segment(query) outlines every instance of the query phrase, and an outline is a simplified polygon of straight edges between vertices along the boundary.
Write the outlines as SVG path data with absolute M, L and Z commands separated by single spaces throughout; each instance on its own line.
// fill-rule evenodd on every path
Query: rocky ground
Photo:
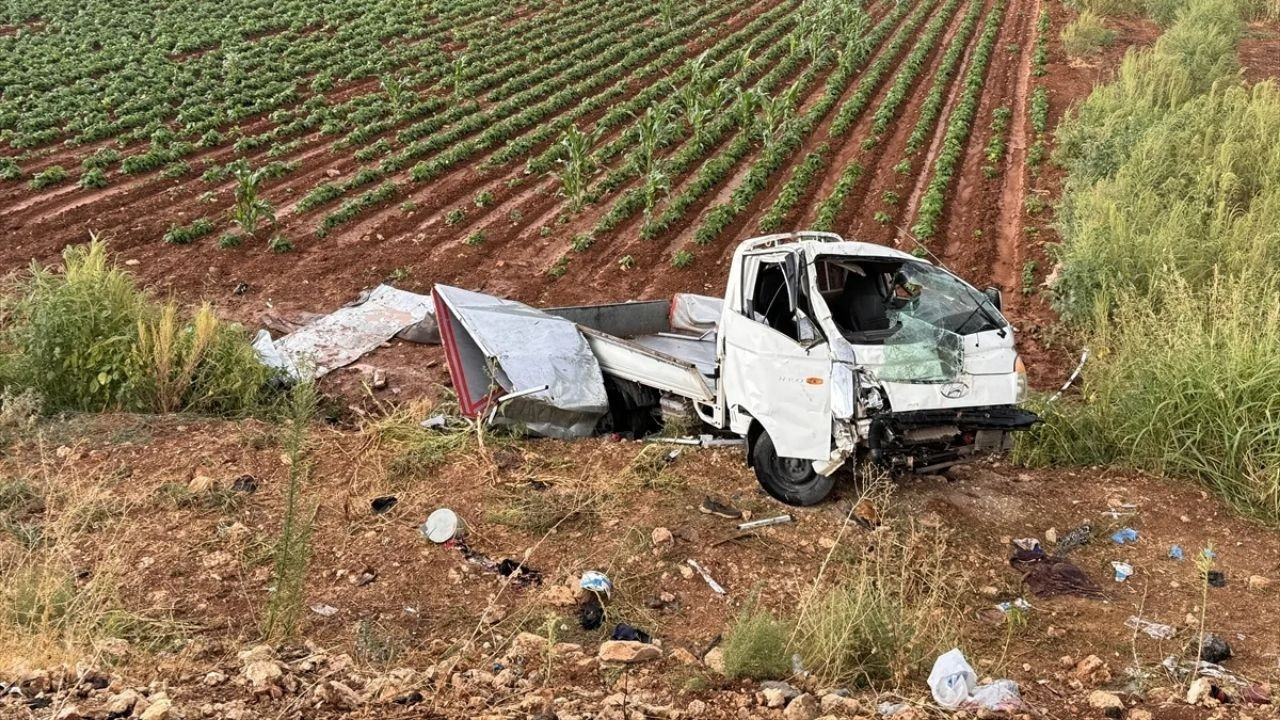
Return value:
M 888 483 L 844 478 L 829 501 L 814 508 L 788 509 L 762 495 L 736 449 L 687 450 L 668 462 L 668 446 L 602 439 L 572 443 L 453 434 L 436 457 L 398 434 L 430 408 L 395 419 L 347 416 L 309 430 L 304 498 L 314 510 L 302 618 L 292 639 L 264 645 L 261 620 L 272 593 L 271 552 L 280 529 L 288 472 L 278 425 L 173 417 L 76 417 L 42 422 L 13 435 L 1 464 L 6 616 L 0 632 L 0 716 L 19 718 L 276 718 L 309 717 L 777 718 L 989 716 L 990 710 L 942 711 L 931 697 L 927 679 L 933 658 L 953 645 L 962 650 L 981 681 L 1010 678 L 1022 696 L 1010 717 L 1274 717 L 1269 687 L 1280 679 L 1280 637 L 1274 626 L 1280 536 L 1183 482 L 1098 468 L 1076 472 L 984 465 Z M 860 579 L 889 586 L 927 566 L 948 592 L 899 596 L 918 607 L 914 655 L 880 647 L 894 671 L 871 679 L 800 660 L 780 685 L 725 677 L 725 640 L 746 607 L 763 606 L 784 619 L 816 611 L 815 593 Z M 1094 597 L 1038 597 L 1008 561 L 1027 537 L 1053 550 L 1088 523 L 1087 542 L 1065 555 L 1099 591 Z M 1226 679 L 1196 680 L 1175 668 L 1191 659 L 1201 626 L 1230 645 Z M 418 530 L 428 513 L 446 505 L 467 521 L 467 548 L 432 544 Z M 600 628 L 583 629 L 580 575 L 600 570 L 614 582 Z M 742 534 L 734 521 L 697 512 L 706 495 L 716 495 L 757 519 L 790 512 L 796 521 Z M 32 578 L 61 573 L 72 595 L 36 606 L 22 598 Z M 610 640 L 620 622 L 653 636 L 650 643 Z M 1166 625 L 1169 636 L 1128 627 L 1130 616 Z M 498 572 L 502 558 L 539 572 L 539 577 Z M 110 605 L 80 603 L 110 581 Z M 1127 526 L 1139 532 L 1136 542 L 1117 545 L 1110 535 Z M 688 564 L 691 558 L 725 588 L 721 596 Z M 1114 580 L 1116 561 L 1134 568 L 1125 582 Z M 1021 599 L 1031 607 L 1006 613 L 996 605 Z M 1205 570 L 1222 573 L 1222 587 L 1205 582 Z

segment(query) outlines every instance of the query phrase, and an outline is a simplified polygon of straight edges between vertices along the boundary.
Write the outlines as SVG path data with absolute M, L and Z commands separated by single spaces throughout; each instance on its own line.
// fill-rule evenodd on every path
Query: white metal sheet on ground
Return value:
M 380 284 L 363 299 L 311 322 L 294 332 L 273 341 L 265 331 L 261 331 L 253 343 L 264 363 L 280 369 L 295 379 L 311 379 L 321 377 L 334 369 L 346 366 L 408 328 L 426 326 L 434 313 L 431 297 Z

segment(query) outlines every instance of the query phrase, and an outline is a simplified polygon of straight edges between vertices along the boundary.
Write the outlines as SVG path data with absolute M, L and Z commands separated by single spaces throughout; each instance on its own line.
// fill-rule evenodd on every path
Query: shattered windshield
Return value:
M 893 296 L 889 304 L 889 315 L 906 323 L 910 320 L 921 321 L 944 331 L 962 336 L 1001 328 L 1006 324 L 1000 313 L 985 295 L 945 270 L 921 262 L 908 262 L 902 264 L 894 275 L 892 288 Z
M 963 366 L 962 336 L 1005 327 L 1005 320 L 986 296 L 948 272 L 924 262 L 879 258 L 820 257 L 815 268 L 819 293 L 831 312 L 831 318 L 843 338 L 858 347 L 863 363 L 880 366 L 876 371 L 882 380 L 906 382 L 944 382 L 957 377 Z

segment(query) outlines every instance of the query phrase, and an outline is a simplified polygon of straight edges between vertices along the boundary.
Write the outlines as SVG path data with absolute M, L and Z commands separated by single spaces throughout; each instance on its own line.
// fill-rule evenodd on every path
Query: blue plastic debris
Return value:
M 1115 572 L 1115 582 L 1123 582 L 1133 574 L 1134 570 L 1131 564 L 1117 561 L 1113 561 L 1111 564 Z
M 581 576 L 580 583 L 580 587 L 584 590 L 590 591 L 598 593 L 603 593 L 606 597 L 610 596 L 613 588 L 612 584 L 608 577 L 597 571 L 587 571 Z
M 1202 557 L 1205 559 L 1211 560 L 1216 559 L 1216 555 L 1215 551 L 1210 548 L 1204 548 L 1201 553 Z
M 1168 557 L 1176 561 L 1180 561 L 1184 559 L 1184 551 L 1180 546 L 1175 544 L 1169 549 Z
M 1117 544 L 1122 545 L 1137 541 L 1138 537 L 1138 531 L 1132 528 L 1127 527 L 1116 531 L 1111 536 L 1112 541 Z

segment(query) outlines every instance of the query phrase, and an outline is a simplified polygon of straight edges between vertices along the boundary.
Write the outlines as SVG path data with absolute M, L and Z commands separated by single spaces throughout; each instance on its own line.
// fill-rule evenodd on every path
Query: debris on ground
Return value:
M 338 612 L 338 608 L 325 604 L 315 604 L 310 606 L 312 612 L 322 617 L 330 617 Z
M 648 632 L 625 623 L 618 623 L 611 635 L 611 639 L 617 641 L 629 641 L 645 643 L 650 643 L 652 639 Z
M 789 514 L 785 514 L 776 517 L 764 518 L 747 522 L 741 523 L 736 527 L 741 531 L 752 530 L 775 525 L 788 524 L 794 522 L 794 517 Z
M 1184 552 L 1181 546 L 1174 544 L 1170 549 L 1168 553 L 1168 557 L 1176 561 L 1181 561 L 1184 557 Z
M 868 498 L 861 498 L 855 505 L 851 514 L 851 519 L 864 528 L 868 530 L 873 530 L 881 524 L 879 513 L 874 504 Z
M 256 479 L 253 475 L 247 474 L 242 474 L 234 479 L 232 483 L 232 491 L 253 494 L 258 488 L 258 484 Z
M 1012 601 L 1007 601 L 995 604 L 995 608 L 1001 612 L 1006 614 L 1013 610 L 1026 611 L 1030 611 L 1032 608 L 1031 604 L 1023 598 L 1020 597 Z
M 1199 640 L 1198 658 L 1204 662 L 1219 664 L 1228 659 L 1232 656 L 1232 650 L 1226 640 L 1213 633 L 1205 633 Z M 1188 652 L 1196 652 L 1197 639 L 1193 638 Z
M 1126 581 L 1134 573 L 1134 569 L 1131 564 L 1119 561 L 1112 561 L 1111 565 L 1114 571 L 1114 578 L 1116 582 L 1121 583 Z
M 687 559 L 687 564 L 697 572 L 714 592 L 721 595 L 725 595 L 726 591 L 706 570 L 693 559 Z
M 1010 680 L 998 680 L 979 686 L 976 674 L 959 649 L 952 649 L 937 658 L 927 680 L 934 700 L 942 708 L 952 710 L 982 710 L 1002 712 L 1016 711 L 1023 707 L 1017 684 Z
M 728 519 L 741 519 L 743 515 L 742 511 L 738 509 L 726 500 L 716 496 L 706 495 L 699 506 L 699 512 Z
M 1034 552 L 1040 548 L 1040 541 L 1036 538 L 1019 538 L 1012 541 L 1013 545 L 1021 550 Z
M 441 544 L 462 537 L 465 533 L 465 524 L 454 511 L 448 508 L 439 508 L 431 513 L 420 528 L 420 532 L 429 540 L 437 544 Z
M 602 625 L 604 618 L 604 611 L 598 595 L 592 594 L 583 600 L 579 608 L 579 624 L 583 630 L 592 631 L 597 629 Z
M 356 301 L 328 315 L 316 318 L 288 334 L 273 340 L 267 330 L 259 331 L 252 344 L 264 364 L 279 369 L 295 380 L 317 379 L 337 368 L 345 367 L 402 332 L 411 341 L 435 340 L 434 306 L 430 296 L 412 293 L 385 285 L 379 285 Z
M 1138 531 L 1130 527 L 1126 527 L 1114 532 L 1111 536 L 1112 542 L 1116 544 L 1121 545 L 1137 542 L 1139 535 Z
M 1064 555 L 1079 547 L 1089 543 L 1092 536 L 1092 526 L 1088 523 L 1084 523 L 1065 534 L 1055 547 L 1055 555 Z
M 392 495 L 376 497 L 370 501 L 370 508 L 374 514 L 384 514 L 394 508 L 398 502 L 397 496 Z
M 1226 576 L 1222 571 L 1210 570 L 1205 575 L 1205 579 L 1208 584 L 1213 587 L 1218 588 L 1224 587 L 1227 583 Z
M 1140 631 L 1155 639 L 1162 640 L 1170 639 L 1176 635 L 1176 629 L 1169 625 L 1159 623 L 1151 621 L 1135 616 L 1131 616 L 1125 621 L 1125 626 L 1134 630 Z
M 602 594 L 606 597 L 610 597 L 613 590 L 613 585 L 610 579 L 603 573 L 594 570 L 584 572 L 581 577 L 579 583 L 581 589 L 598 594 Z
M 1102 591 L 1080 568 L 1064 558 L 1046 555 L 1042 550 L 1031 551 L 1017 550 L 1010 560 L 1011 566 L 1023 574 L 1023 581 L 1036 597 L 1045 598 L 1063 595 L 1069 595 L 1081 597 L 1102 597 Z

